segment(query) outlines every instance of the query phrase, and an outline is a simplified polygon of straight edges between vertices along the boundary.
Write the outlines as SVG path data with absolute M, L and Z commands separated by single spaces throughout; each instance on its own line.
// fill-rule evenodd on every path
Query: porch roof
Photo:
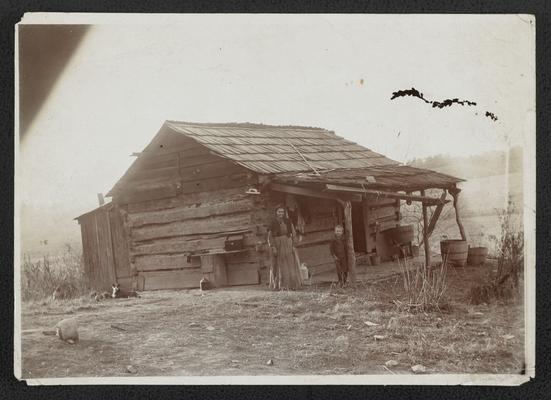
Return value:
M 318 174 L 314 172 L 298 172 L 277 174 L 273 180 L 280 183 L 300 185 L 301 184 L 333 184 L 359 187 L 367 189 L 401 191 L 410 192 L 433 188 L 448 189 L 465 180 L 458 178 L 431 170 L 417 168 L 404 165 L 385 165 L 367 168 L 341 169 L 337 170 L 323 171 Z

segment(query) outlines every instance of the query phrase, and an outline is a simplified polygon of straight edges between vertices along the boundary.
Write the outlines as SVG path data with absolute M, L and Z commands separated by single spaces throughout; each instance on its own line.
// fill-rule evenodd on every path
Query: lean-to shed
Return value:
M 207 124 L 167 121 L 122 177 L 107 194 L 111 202 L 77 218 L 81 226 L 86 271 L 94 288 L 102 289 L 117 281 L 123 286 L 144 290 L 197 287 L 200 279 L 205 275 L 218 286 L 256 284 L 267 280 L 270 257 L 266 244 L 267 228 L 275 206 L 284 203 L 302 238 L 296 245 L 300 262 L 307 265 L 312 276 L 335 267 L 328 246 L 335 224 L 344 223 L 351 257 L 377 254 L 384 262 L 401 251 L 384 232 L 400 223 L 400 201 L 421 201 L 424 209 L 436 206 L 425 233 L 428 238 L 445 203 L 447 191 L 456 198 L 459 191 L 456 186 L 461 179 L 432 171 L 406 166 L 323 129 L 295 126 L 274 126 L 244 123 Z M 225 249 L 227 237 L 244 239 L 242 248 Z M 442 197 L 427 197 L 424 190 L 442 189 Z

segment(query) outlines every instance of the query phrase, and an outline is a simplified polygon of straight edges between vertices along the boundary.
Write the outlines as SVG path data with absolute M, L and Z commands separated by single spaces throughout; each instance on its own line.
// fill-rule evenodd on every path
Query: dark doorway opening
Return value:
M 363 253 L 367 253 L 366 242 L 366 238 L 365 233 L 364 222 L 363 203 L 359 202 L 352 202 L 352 217 L 353 239 L 354 248 L 355 252 Z

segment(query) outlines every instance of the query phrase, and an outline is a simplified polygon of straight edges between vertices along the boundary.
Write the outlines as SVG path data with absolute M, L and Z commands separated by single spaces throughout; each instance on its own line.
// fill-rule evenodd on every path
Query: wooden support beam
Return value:
M 366 247 L 366 252 L 368 253 L 370 252 L 372 247 L 371 242 L 372 242 L 370 234 L 370 230 L 369 211 L 369 207 L 366 199 L 364 198 L 362 202 L 363 225 Z
M 423 195 L 419 196 L 415 195 L 410 195 L 403 193 L 382 191 L 370 189 L 366 189 L 357 187 L 341 186 L 343 185 L 326 184 L 326 189 L 330 191 L 345 192 L 362 193 L 368 195 L 372 195 L 378 197 L 383 197 L 403 200 L 416 201 L 422 202 L 423 204 L 430 205 L 437 205 L 441 203 L 441 199 Z M 444 203 L 449 202 L 444 200 Z
M 428 231 L 428 223 L 427 206 L 424 202 L 422 205 L 423 223 L 423 239 L 424 243 L 425 261 L 425 266 L 426 268 L 430 268 L 431 259 L 430 254 L 429 238 Z M 424 196 L 425 194 L 424 190 L 421 191 L 421 196 Z
M 437 205 L 429 223 L 427 231 L 427 236 L 430 237 L 434 229 L 436 224 L 439 217 L 440 216 L 445 204 L 444 202 L 447 194 L 446 190 L 443 190 L 443 192 L 440 199 L 441 199 L 442 203 Z
M 456 222 L 458 226 L 462 240 L 466 241 L 467 240 L 467 236 L 466 235 L 465 230 L 461 221 L 460 214 L 458 198 L 461 191 L 462 190 L 456 187 L 454 187 L 449 189 L 449 191 L 453 198 L 453 203 L 455 211 L 456 218 Z
M 343 207 L 344 215 L 344 225 L 346 238 L 347 248 L 348 274 L 348 279 L 352 287 L 356 285 L 356 263 L 353 240 L 352 217 L 352 207 L 350 201 L 342 201 L 342 200 L 338 202 L 341 203 Z
M 362 198 L 361 194 L 350 194 L 343 196 L 339 196 L 338 194 L 332 193 L 323 192 L 307 188 L 296 186 L 282 184 L 276 183 L 270 183 L 270 190 L 276 191 L 298 195 L 321 198 L 335 200 L 339 200 L 343 198 L 353 201 L 361 202 Z

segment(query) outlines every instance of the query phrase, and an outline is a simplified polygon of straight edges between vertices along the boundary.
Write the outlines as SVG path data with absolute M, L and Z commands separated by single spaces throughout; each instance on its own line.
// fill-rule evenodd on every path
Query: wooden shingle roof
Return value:
M 202 124 L 173 121 L 167 121 L 165 126 L 176 132 L 194 140 L 208 148 L 211 152 L 228 159 L 254 172 L 265 174 L 275 174 L 304 171 L 341 169 L 366 168 L 388 165 L 398 165 L 399 163 L 369 149 L 341 137 L 326 129 L 295 126 L 275 126 L 256 124 Z
M 274 175 L 276 182 L 310 184 L 334 183 L 377 188 L 392 188 L 396 190 L 417 190 L 425 188 L 450 187 L 463 180 L 451 176 L 424 169 L 409 167 L 337 135 L 333 132 L 324 129 L 299 126 L 278 126 L 244 123 L 195 123 L 172 121 L 166 121 L 157 135 L 138 157 L 107 195 L 112 196 L 115 191 L 132 184 L 133 175 L 141 169 L 147 169 L 147 155 L 156 154 L 165 145 L 163 152 L 170 152 L 175 145 L 174 151 L 181 151 L 183 144 L 194 142 L 207 149 L 210 153 L 228 160 L 256 173 Z M 371 181 L 367 180 L 368 176 L 372 177 Z

